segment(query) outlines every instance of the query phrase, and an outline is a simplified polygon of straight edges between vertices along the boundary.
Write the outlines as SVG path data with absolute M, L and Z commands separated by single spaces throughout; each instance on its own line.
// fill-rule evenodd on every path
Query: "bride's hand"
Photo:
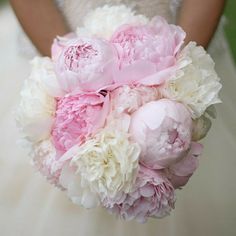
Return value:
M 190 41 L 196 41 L 200 45 L 206 48 L 208 45 L 216 29 L 224 8 L 226 0 L 183 0 L 182 6 L 180 12 L 177 23 L 185 30 L 187 34 L 186 43 Z
M 70 31 L 62 15 L 55 5 L 52 0 L 20 0 L 22 1 L 16 0 L 10 0 L 12 6 L 23 28 L 33 43 L 41 54 L 45 56 L 50 56 L 51 47 L 53 40 L 57 35 L 62 36 Z

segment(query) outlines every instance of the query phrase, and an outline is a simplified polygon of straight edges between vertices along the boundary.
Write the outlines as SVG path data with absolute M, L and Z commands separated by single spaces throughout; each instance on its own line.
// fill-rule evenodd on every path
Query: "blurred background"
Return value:
M 226 18 L 227 16 L 227 20 L 225 28 L 226 35 L 229 42 L 230 46 L 231 47 L 234 59 L 236 62 L 236 1 L 234 0 L 228 0 L 228 2 L 226 6 L 225 13 Z

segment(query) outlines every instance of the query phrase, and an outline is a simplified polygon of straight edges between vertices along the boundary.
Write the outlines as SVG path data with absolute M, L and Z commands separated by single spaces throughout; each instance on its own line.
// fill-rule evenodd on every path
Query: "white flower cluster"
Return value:
M 163 96 L 181 102 L 187 106 L 191 112 L 193 120 L 203 115 L 207 108 L 214 104 L 220 103 L 221 101 L 218 96 L 220 90 L 222 86 L 220 82 L 220 79 L 217 75 L 214 68 L 214 62 L 210 56 L 201 46 L 196 46 L 197 43 L 191 42 L 179 53 L 177 60 L 177 69 L 176 73 L 164 86 L 162 90 Z
M 145 24 L 148 22 L 148 18 L 143 15 L 136 15 L 134 11 L 130 8 L 124 5 L 120 5 L 114 6 L 104 5 L 104 6 L 97 8 L 94 10 L 88 13 L 84 18 L 83 23 L 83 27 L 78 27 L 77 32 L 78 36 L 90 35 L 104 38 L 109 39 L 114 32 L 122 25 L 127 24 Z
M 80 184 L 80 191 L 76 195 L 73 190 L 72 192 L 68 191 L 68 194 L 71 199 L 76 199 L 77 204 L 87 207 L 95 207 L 99 201 L 98 198 L 102 199 L 105 197 L 109 197 L 113 198 L 118 196 L 121 193 L 126 193 L 130 192 L 134 183 L 139 167 L 138 161 L 139 163 L 140 148 L 138 144 L 129 141 L 126 133 L 109 129 L 105 129 L 96 135 L 96 136 L 77 148 L 76 153 L 71 162 L 72 166 L 76 169 L 75 175 L 70 178 L 76 178 Z M 89 204 L 83 199 L 86 194 L 94 197 L 90 198 Z M 71 185 L 66 187 L 72 189 L 74 188 Z M 64 183 L 65 176 L 62 177 Z M 96 192 L 100 195 L 96 197 Z

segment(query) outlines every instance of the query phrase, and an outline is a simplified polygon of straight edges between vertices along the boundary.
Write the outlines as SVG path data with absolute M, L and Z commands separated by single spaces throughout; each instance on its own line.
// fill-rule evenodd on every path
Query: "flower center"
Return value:
M 93 45 L 81 44 L 83 45 L 79 45 L 71 46 L 66 50 L 64 54 L 65 58 L 65 64 L 68 69 L 72 71 L 75 69 L 79 68 L 81 63 L 80 60 L 88 60 L 98 55 L 98 52 L 91 46 Z

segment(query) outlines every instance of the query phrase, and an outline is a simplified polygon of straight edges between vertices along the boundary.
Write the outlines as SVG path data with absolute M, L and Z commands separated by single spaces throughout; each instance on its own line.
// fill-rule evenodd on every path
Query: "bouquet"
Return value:
M 65 191 L 73 203 L 88 208 L 101 206 L 124 219 L 145 222 L 149 217 L 162 218 L 169 214 L 174 207 L 176 199 L 175 190 L 184 186 L 197 168 L 203 147 L 198 141 L 205 137 L 211 126 L 211 118 L 216 118 L 213 105 L 220 102 L 218 94 L 222 86 L 214 69 L 214 62 L 204 49 L 192 42 L 184 46 L 185 33 L 179 26 L 169 24 L 162 18 L 157 16 L 150 20 L 144 16 L 135 14 L 131 9 L 124 6 L 109 6 L 105 5 L 89 13 L 84 19 L 84 26 L 79 28 L 76 33 L 56 38 L 52 46 L 52 57 L 37 57 L 33 59 L 31 76 L 25 81 L 21 94 L 21 99 L 17 114 L 17 121 L 30 147 L 30 154 L 33 164 L 51 183 Z

